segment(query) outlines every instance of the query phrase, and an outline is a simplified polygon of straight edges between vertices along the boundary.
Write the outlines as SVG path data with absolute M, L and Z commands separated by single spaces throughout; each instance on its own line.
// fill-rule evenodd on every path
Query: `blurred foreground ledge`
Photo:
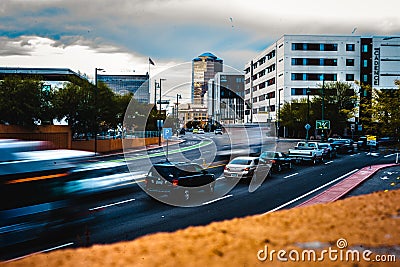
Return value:
M 4 266 L 164 266 L 321 266 L 398 266 L 400 259 L 400 190 L 394 190 L 344 199 L 328 204 L 322 204 L 274 212 L 267 214 L 213 223 L 207 226 L 192 227 L 172 233 L 161 233 L 142 237 L 130 242 L 123 242 L 110 245 L 97 245 L 90 248 L 70 249 L 56 251 L 46 254 L 39 254 L 17 261 L 6 263 Z M 300 257 L 299 261 L 289 260 L 285 262 L 277 260 L 277 253 L 280 249 L 290 252 L 293 258 L 297 254 L 292 252 L 297 250 Z M 340 253 L 345 256 L 348 250 L 358 251 L 361 257 L 359 261 L 341 259 Z M 301 253 L 306 250 L 314 250 L 317 254 L 317 260 L 301 260 Z M 379 255 L 390 255 L 394 255 L 397 262 L 376 262 L 374 256 Z M 330 249 L 337 251 L 335 260 L 329 259 L 329 254 L 325 254 L 323 260 L 319 261 L 321 251 Z M 268 257 L 272 250 L 276 250 L 273 259 L 269 258 L 264 261 L 258 259 L 266 256 L 264 248 L 268 248 Z M 366 250 L 372 251 L 369 263 L 362 258 L 362 253 Z M 339 240 L 343 241 L 340 245 L 346 244 L 339 249 Z M 284 256 L 288 259 L 288 253 Z

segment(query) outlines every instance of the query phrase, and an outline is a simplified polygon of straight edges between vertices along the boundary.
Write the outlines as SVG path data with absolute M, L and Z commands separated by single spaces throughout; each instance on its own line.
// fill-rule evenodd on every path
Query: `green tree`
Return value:
M 38 77 L 31 77 L 23 79 L 17 76 L 6 77 L 6 78 L 0 82 L 0 122 L 24 126 L 31 126 L 41 121 L 49 120 L 50 106 L 52 96 L 52 92 L 42 92 L 43 84 Z

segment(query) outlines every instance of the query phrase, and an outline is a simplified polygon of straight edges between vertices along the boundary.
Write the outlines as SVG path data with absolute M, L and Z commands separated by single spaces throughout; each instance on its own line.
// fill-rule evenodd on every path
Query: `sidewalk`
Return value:
M 400 166 L 399 164 L 392 163 L 394 164 L 388 164 L 374 165 L 365 167 L 353 174 L 331 187 L 323 192 L 304 202 L 295 207 L 302 207 L 311 205 L 327 203 L 335 201 L 339 199 L 348 193 L 359 185 L 363 182 L 371 177 L 380 170 L 386 168 L 394 166 Z

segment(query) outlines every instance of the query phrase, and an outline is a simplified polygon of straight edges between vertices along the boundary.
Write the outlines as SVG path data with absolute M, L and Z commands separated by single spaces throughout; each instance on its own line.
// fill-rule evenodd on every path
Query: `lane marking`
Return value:
M 221 200 L 234 196 L 231 194 L 229 195 L 228 195 L 212 200 L 207 202 L 201 203 L 204 205 L 210 204 L 220 200 Z
M 331 163 L 333 163 L 333 161 L 329 161 L 324 164 L 327 165 Z
M 384 158 L 391 157 L 391 156 L 395 156 L 397 154 L 395 153 L 393 154 L 385 155 Z
M 122 204 L 127 203 L 133 201 L 135 201 L 134 197 L 133 199 L 130 199 L 114 203 L 113 203 L 106 205 L 101 206 L 93 208 L 90 208 L 89 211 L 92 211 L 105 208 L 113 206 Z
M 284 179 L 292 177 L 297 175 L 300 173 L 295 173 L 291 174 L 287 176 L 283 177 Z
M 39 254 L 55 250 L 65 247 L 70 246 L 74 244 L 75 243 L 72 242 L 68 243 L 54 247 L 47 249 L 39 251 L 29 254 L 15 258 L 5 261 L 4 262 L 6 263 L 19 260 L 28 257 Z
M 355 169 L 343 175 L 338 178 L 327 183 L 305 194 L 290 201 L 275 208 L 262 214 L 263 215 L 273 212 L 291 204 L 313 193 L 327 186 L 352 174 L 358 171 L 360 169 Z

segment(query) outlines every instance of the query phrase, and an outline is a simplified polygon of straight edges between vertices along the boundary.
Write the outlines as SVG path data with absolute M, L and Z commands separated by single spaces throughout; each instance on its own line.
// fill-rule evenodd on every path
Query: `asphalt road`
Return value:
M 313 166 L 305 165 L 295 165 L 292 170 L 285 171 L 281 173 L 273 173 L 272 178 L 265 180 L 257 190 L 250 194 L 248 183 L 241 182 L 226 194 L 225 189 L 230 187 L 231 183 L 222 177 L 218 179 L 215 188 L 217 199 L 210 199 L 209 203 L 200 206 L 188 208 L 171 206 L 150 198 L 138 185 L 144 180 L 139 178 L 128 187 L 115 193 L 109 193 L 88 199 L 80 205 L 88 212 L 84 214 L 86 220 L 80 227 L 57 234 L 52 233 L 37 240 L 8 249 L 2 256 L 3 260 L 10 259 L 42 251 L 56 249 L 60 247 L 74 247 L 89 246 L 95 244 L 105 244 L 134 239 L 141 236 L 158 232 L 170 232 L 191 226 L 206 225 L 212 222 L 291 208 L 319 193 L 330 185 L 334 183 L 367 165 L 394 162 L 394 156 L 386 157 L 382 154 L 372 156 L 363 152 L 350 155 L 339 155 L 336 159 Z M 223 139 L 224 137 L 207 134 L 199 136 L 189 134 L 184 137 L 187 141 L 170 150 L 197 145 L 202 141 Z M 210 145 L 183 152 L 186 158 L 194 160 L 210 152 Z M 223 171 L 222 158 L 217 158 L 217 164 L 211 165 L 209 170 L 219 177 Z M 278 147 L 282 151 L 286 151 L 286 147 L 292 144 L 281 141 Z M 115 155 L 104 160 L 114 161 L 124 160 L 121 156 Z M 143 159 L 137 158 L 131 158 L 135 165 L 141 165 Z M 194 197 L 193 201 L 206 202 L 201 195 Z M 166 149 L 152 150 L 150 154 L 161 153 Z M 164 155 L 152 157 L 154 161 L 160 160 Z M 135 157 L 140 157 L 141 153 L 136 153 Z M 216 141 L 219 147 L 224 145 Z M 367 189 L 360 193 L 368 193 Z

